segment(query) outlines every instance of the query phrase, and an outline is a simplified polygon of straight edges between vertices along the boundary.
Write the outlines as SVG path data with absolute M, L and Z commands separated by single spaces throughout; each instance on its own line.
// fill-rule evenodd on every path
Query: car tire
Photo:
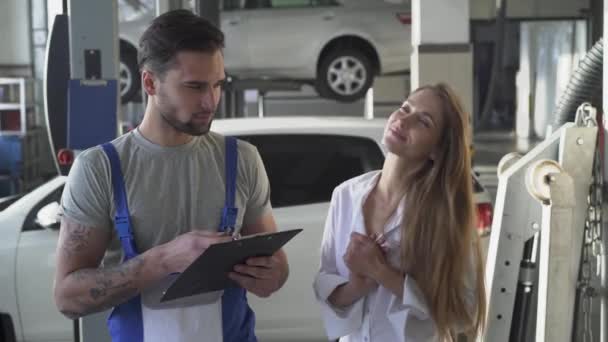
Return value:
M 336 48 L 325 55 L 320 62 L 317 75 L 316 84 L 317 91 L 321 97 L 333 99 L 342 102 L 353 102 L 363 97 L 373 82 L 374 76 L 374 71 L 371 60 L 367 55 L 357 50 L 346 48 Z
M 137 62 L 137 57 L 135 54 L 127 52 L 120 52 L 119 80 L 121 103 L 125 104 L 125 103 L 133 101 L 139 94 L 141 87 L 141 83 L 139 70 Z

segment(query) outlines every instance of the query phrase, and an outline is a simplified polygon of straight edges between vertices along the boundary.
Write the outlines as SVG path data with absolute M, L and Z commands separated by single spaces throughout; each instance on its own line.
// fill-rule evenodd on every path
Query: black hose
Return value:
M 590 101 L 596 97 L 602 90 L 603 73 L 603 40 L 601 37 L 579 62 L 578 68 L 573 73 L 565 90 L 560 99 L 553 116 L 556 129 L 565 123 L 574 121 L 577 108 L 584 102 Z

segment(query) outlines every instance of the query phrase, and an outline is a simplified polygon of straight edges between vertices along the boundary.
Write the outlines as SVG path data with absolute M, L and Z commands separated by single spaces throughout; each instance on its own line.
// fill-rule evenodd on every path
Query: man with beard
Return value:
M 245 265 L 238 265 L 229 276 L 240 286 L 212 293 L 189 297 L 165 304 L 158 301 L 174 273 L 181 272 L 212 244 L 228 241 L 232 238 L 222 231 L 227 229 L 246 234 L 277 231 L 271 210 L 269 182 L 259 154 L 253 145 L 209 131 L 225 80 L 223 54 L 224 38 L 222 32 L 205 20 L 184 9 L 166 13 L 156 18 L 141 37 L 139 63 L 142 75 L 142 85 L 148 96 L 144 119 L 138 128 L 106 144 L 82 152 L 71 169 L 62 198 L 63 215 L 57 251 L 57 267 L 54 294 L 58 309 L 66 316 L 73 319 L 114 307 L 107 324 L 114 342 L 193 341 L 256 341 L 254 330 L 255 318 L 246 301 L 246 290 L 264 298 L 281 287 L 288 278 L 288 264 L 283 250 L 270 257 L 249 258 Z

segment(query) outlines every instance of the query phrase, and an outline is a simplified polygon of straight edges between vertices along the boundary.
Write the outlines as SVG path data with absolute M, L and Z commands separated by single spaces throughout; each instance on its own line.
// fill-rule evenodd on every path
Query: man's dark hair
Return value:
M 214 53 L 224 48 L 224 34 L 209 21 L 187 10 L 182 9 L 167 12 L 155 18 L 143 34 L 139 42 L 138 62 L 140 70 L 145 67 L 162 78 L 167 70 L 170 69 L 178 52 L 188 51 Z

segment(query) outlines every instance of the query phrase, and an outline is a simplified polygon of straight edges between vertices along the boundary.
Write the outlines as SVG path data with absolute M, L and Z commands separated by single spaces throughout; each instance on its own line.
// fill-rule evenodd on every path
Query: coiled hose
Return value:
M 578 68 L 574 71 L 564 92 L 560 98 L 553 115 L 555 128 L 559 127 L 565 123 L 574 121 L 576 110 L 583 102 L 591 102 L 597 95 L 601 93 L 603 77 L 603 40 L 601 37 L 579 62 Z

